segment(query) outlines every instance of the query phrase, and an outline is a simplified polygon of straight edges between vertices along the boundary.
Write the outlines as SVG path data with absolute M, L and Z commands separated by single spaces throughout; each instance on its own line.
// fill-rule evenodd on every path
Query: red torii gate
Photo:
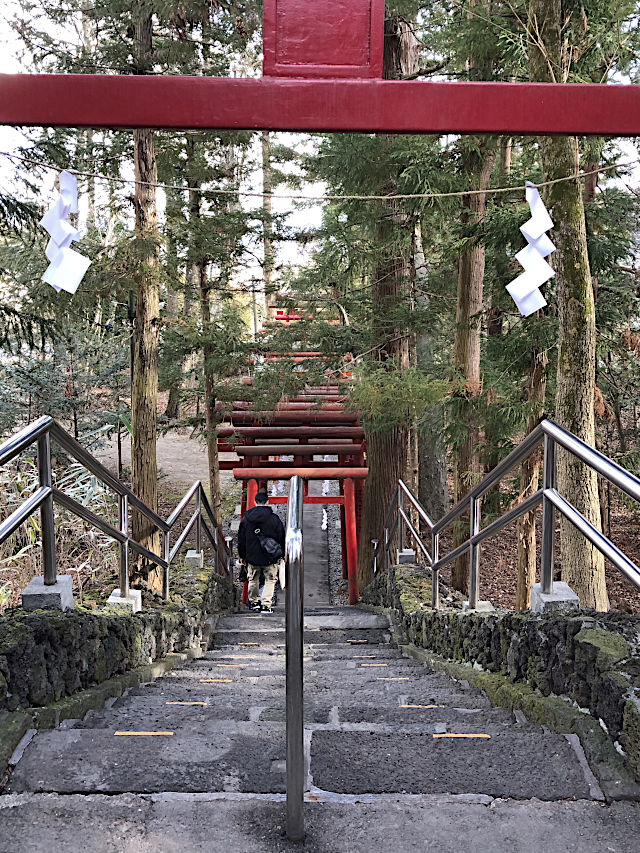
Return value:
M 518 135 L 558 134 L 640 136 L 640 86 L 631 85 L 498 83 L 484 82 L 382 81 L 384 0 L 264 0 L 264 77 L 257 79 L 168 76 L 76 75 L 0 75 L 0 124 L 122 128 L 224 129 L 424 133 L 490 133 Z M 294 403 L 272 416 L 273 425 L 291 427 L 336 424 L 335 411 L 300 411 Z M 260 415 L 241 409 L 231 413 L 235 427 L 250 427 Z M 358 416 L 342 413 L 340 424 L 356 424 Z

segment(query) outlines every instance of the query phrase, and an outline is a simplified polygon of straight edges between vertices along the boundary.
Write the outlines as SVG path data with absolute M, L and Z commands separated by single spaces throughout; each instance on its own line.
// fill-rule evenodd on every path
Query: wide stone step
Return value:
M 252 723 L 249 731 L 218 727 L 200 734 L 178 729 L 173 735 L 116 735 L 113 730 L 95 729 L 73 729 L 38 732 L 10 778 L 9 792 L 103 793 L 172 791 L 177 792 L 205 792 L 226 791 L 276 793 L 285 791 L 285 727 L 272 723 Z
M 386 615 L 371 613 L 353 608 L 331 608 L 324 610 L 305 610 L 304 617 L 304 629 L 309 630 L 368 630 L 375 629 L 384 630 L 389 628 L 389 620 Z M 260 629 L 273 630 L 277 629 L 284 630 L 285 622 L 285 616 L 284 611 L 280 609 L 269 615 L 248 613 L 228 615 L 220 618 L 217 623 L 216 630 L 225 631 L 246 631 Z
M 285 646 L 285 636 L 284 629 L 258 630 L 254 627 L 239 630 L 231 629 L 217 630 L 212 640 L 210 648 L 215 649 L 229 647 L 269 647 L 284 650 Z M 304 645 L 332 644 L 377 645 L 386 643 L 389 638 L 388 632 L 381 629 L 315 630 L 304 630 Z
M 139 727 L 120 730 L 92 729 L 68 729 L 38 733 L 10 778 L 9 792 L 103 793 L 176 791 L 185 793 L 222 791 L 276 793 L 285 790 L 285 731 L 282 722 L 203 721 L 194 719 L 187 730 L 153 729 L 167 734 L 143 735 Z M 489 739 L 438 738 L 433 726 L 409 731 L 314 731 L 311 740 L 311 774 L 315 787 L 338 793 L 475 793 L 495 797 L 553 799 L 588 798 L 590 789 L 571 746 L 562 736 L 506 732 L 496 726 L 487 726 Z M 477 725 L 467 724 L 459 734 L 477 734 Z M 134 735 L 118 735 L 116 731 L 138 732 Z
M 314 784 L 321 789 L 342 793 L 476 793 L 505 798 L 550 800 L 555 799 L 588 798 L 590 789 L 571 745 L 561 735 L 516 733 L 498 733 L 487 739 L 460 739 L 438 738 L 425 734 L 379 734 L 320 731 L 313 734 L 311 757 L 311 771 Z

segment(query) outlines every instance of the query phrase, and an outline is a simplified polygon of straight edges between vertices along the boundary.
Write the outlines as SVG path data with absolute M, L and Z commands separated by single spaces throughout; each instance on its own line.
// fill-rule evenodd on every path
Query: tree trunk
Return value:
M 556 273 L 556 288 L 558 308 L 558 351 L 556 417 L 559 423 L 591 446 L 595 446 L 594 390 L 595 386 L 595 305 L 588 257 L 583 200 L 579 180 L 550 185 L 546 193 L 546 201 L 555 224 L 551 237 L 557 249 L 551 257 Z M 582 606 L 604 611 L 609 607 L 605 581 L 603 556 L 567 521 L 561 518 L 560 530 L 562 577 L 576 592 Z M 545 53 L 534 43 L 530 45 L 530 76 L 534 82 L 550 82 L 562 64 L 563 14 L 561 0 L 532 0 L 529 13 L 538 29 Z M 558 457 L 558 489 L 591 523 L 600 529 L 600 516 L 596 473 L 559 448 Z M 579 166 L 578 145 L 575 137 L 540 137 L 539 142 L 541 164 L 545 181 L 577 173 Z
M 410 446 L 410 425 L 406 423 L 384 432 L 365 428 L 367 451 L 368 476 L 365 484 L 358 547 L 358 586 L 361 591 L 371 580 L 371 540 L 380 538 L 387 509 L 399 479 L 407 477 L 407 468 L 411 461 Z M 396 325 L 396 311 L 407 290 L 409 275 L 408 265 L 399 248 L 389 246 L 390 235 L 397 227 L 395 217 L 381 215 L 378 223 L 376 244 L 388 247 L 375 270 L 371 287 L 372 302 L 375 307 L 372 317 L 372 339 L 381 342 L 371 357 L 381 362 L 389 362 L 396 369 L 406 369 L 409 365 L 409 335 Z
M 213 352 L 213 348 L 210 342 L 211 312 L 210 298 L 211 294 L 211 284 L 208 279 L 206 271 L 206 265 L 202 264 L 200 268 L 200 296 L 203 334 L 204 338 L 203 351 L 204 366 L 203 370 L 204 380 L 204 395 L 205 423 L 211 505 L 216 518 L 220 519 L 221 495 L 217 441 L 217 429 L 219 418 L 216 408 L 215 383 L 215 378 L 211 365 L 211 359 Z
M 220 519 L 221 496 L 217 439 L 217 429 L 219 418 L 216 408 L 215 375 L 212 364 L 214 349 L 211 339 L 211 299 L 212 285 L 207 272 L 208 260 L 196 244 L 193 251 L 197 258 L 192 265 L 191 274 L 198 287 L 202 325 L 203 380 L 205 423 L 205 436 L 207 449 L 208 469 L 210 492 L 210 503 L 216 518 Z M 200 227 L 201 211 L 201 191 L 192 188 L 189 192 L 189 213 L 194 232 L 198 233 Z M 188 141 L 187 150 L 187 171 L 190 187 L 195 188 L 198 184 L 197 172 L 193 166 L 196 153 L 195 149 L 196 143 L 192 136 Z
M 268 131 L 264 131 L 260 134 L 261 138 L 262 164 L 263 192 L 263 278 L 265 305 L 268 319 L 273 319 L 277 305 L 277 296 L 275 292 L 273 278 L 275 262 L 274 255 L 272 219 L 272 197 L 273 181 L 271 159 L 271 138 Z
M 482 466 L 478 449 L 481 438 L 480 426 L 476 408 L 476 401 L 482 390 L 480 370 L 480 351 L 485 261 L 485 247 L 480 244 L 475 244 L 462 250 L 459 258 L 457 292 L 456 326 L 454 348 L 454 366 L 457 377 L 463 384 L 459 399 L 459 420 L 464 426 L 464 436 L 455 453 L 454 502 L 458 502 L 466 496 L 482 473 Z M 484 190 L 488 189 L 496 155 L 496 141 L 492 137 L 484 140 L 478 140 L 479 150 L 478 160 L 470 168 L 471 182 L 473 189 Z M 475 225 L 483 219 L 486 208 L 486 194 L 483 192 L 465 197 L 462 221 L 464 225 Z M 457 559 L 452 567 L 452 587 L 466 593 L 468 586 L 468 552 Z M 469 534 L 468 527 L 463 524 L 454 526 L 454 547 L 465 541 Z
M 436 405 L 428 412 L 417 434 L 418 480 L 418 499 L 432 520 L 436 521 L 446 513 L 449 503 L 445 450 L 442 437 L 444 430 L 443 410 L 441 405 Z M 428 305 L 428 297 L 422 291 L 421 285 L 427 281 L 428 271 L 423 249 L 421 226 L 418 221 L 414 230 L 413 258 L 416 298 L 416 304 L 423 309 Z M 417 338 L 416 351 L 417 365 L 429 373 L 432 363 L 432 340 L 428 329 L 423 329 Z
M 410 344 L 408 331 L 397 327 L 397 309 L 408 296 L 410 273 L 408 259 L 409 246 L 399 246 L 398 241 L 406 228 L 407 223 L 394 202 L 380 203 L 380 214 L 376 225 L 375 244 L 383 248 L 372 279 L 371 296 L 374 309 L 372 313 L 372 340 L 380 343 L 372 354 L 372 360 L 387 362 L 397 369 L 407 368 L 410 363 Z M 405 424 L 384 432 L 366 430 L 368 476 L 364 488 L 362 516 L 358 536 L 358 585 L 361 592 L 371 580 L 371 539 L 380 537 L 388 505 L 395 490 L 398 479 L 405 478 L 413 463 L 410 424 Z M 383 75 L 386 79 L 399 79 L 416 68 L 419 43 L 408 24 L 396 16 L 385 19 L 385 47 Z M 384 187 L 384 192 L 391 193 L 396 182 L 391 178 Z
M 182 382 L 182 364 L 180 374 L 176 377 L 172 377 L 169 386 L 169 394 L 165 411 L 165 417 L 171 420 L 179 419 L 180 411 L 181 388 Z M 179 302 L 178 298 L 178 294 L 174 291 L 167 289 L 165 315 L 168 321 L 177 318 L 179 310 L 178 306 Z
M 517 577 L 516 610 L 529 610 L 531 585 L 535 582 L 536 570 L 536 544 L 535 509 L 518 518 L 516 527 L 517 535 Z M 546 371 L 548 359 L 545 352 L 535 349 L 531 353 L 526 398 L 528 402 L 537 401 L 543 409 L 546 390 Z M 542 457 L 541 449 L 539 448 L 521 464 L 521 483 L 519 499 L 523 500 L 535 493 L 538 488 Z M 539 421 L 539 416 L 537 412 L 530 414 L 527 423 L 527 434 L 533 430 Z
M 132 387 L 132 491 L 155 512 L 158 506 L 156 446 L 157 422 L 159 320 L 158 262 L 157 251 L 158 238 L 155 187 L 157 172 L 153 130 L 144 128 L 134 130 L 135 204 L 136 232 L 139 249 L 140 262 L 137 286 Z M 135 16 L 135 37 L 142 63 L 146 65 L 151 57 L 152 26 L 151 17 L 140 3 Z M 132 536 L 154 553 L 159 553 L 160 538 L 152 523 L 144 516 L 134 511 L 132 515 Z M 132 580 L 139 579 L 146 580 L 150 588 L 156 591 L 162 591 L 162 572 L 155 565 L 137 564 Z

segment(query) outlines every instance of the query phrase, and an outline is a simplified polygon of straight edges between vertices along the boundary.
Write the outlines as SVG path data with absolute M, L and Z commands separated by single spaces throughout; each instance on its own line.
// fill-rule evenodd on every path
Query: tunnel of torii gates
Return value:
M 263 78 L 228 78 L 143 75 L 0 75 L 0 124 L 108 128 L 204 129 L 389 133 L 640 136 L 640 85 L 410 81 L 383 81 L 384 0 L 264 0 Z M 277 408 L 269 427 L 256 422 L 262 418 L 241 405 L 232 415 L 233 430 L 245 439 L 244 467 L 235 469 L 237 477 L 248 483 L 246 504 L 250 505 L 258 483 L 272 476 L 282 480 L 297 471 L 308 479 L 339 477 L 346 535 L 357 526 L 357 499 L 366 470 L 363 466 L 363 436 L 353 416 L 329 406 L 340 403 L 338 388 L 328 386 L 312 390 L 325 397 L 320 411 L 303 398 Z M 340 450 L 338 467 L 303 466 L 314 450 L 330 440 L 333 447 L 352 441 L 346 452 Z M 297 441 L 292 466 L 265 467 L 266 451 L 278 439 L 286 439 L 288 447 Z M 355 600 L 355 535 L 345 543 L 347 568 L 354 566 L 351 599 Z M 221 429 L 220 440 L 232 437 Z
M 340 508 L 343 577 L 348 579 L 349 603 L 358 603 L 357 566 L 357 536 L 362 509 L 363 486 L 366 476 L 364 431 L 358 423 L 358 414 L 345 410 L 340 384 L 352 374 L 344 369 L 338 382 L 316 386 L 306 385 L 299 395 L 277 404 L 273 412 L 256 412 L 249 401 L 235 400 L 233 410 L 226 418 L 231 425 L 219 427 L 217 441 L 218 452 L 235 452 L 244 462 L 240 468 L 236 461 L 220 460 L 221 470 L 233 470 L 234 477 L 242 482 L 241 516 L 255 505 L 255 495 L 259 490 L 268 491 L 269 482 L 285 480 L 297 474 L 303 478 L 303 502 L 309 504 L 337 504 Z M 266 354 L 265 361 L 285 360 L 286 364 L 302 364 L 305 360 L 321 362 L 322 354 L 317 352 L 292 352 L 281 354 Z M 313 495 L 309 493 L 309 480 L 333 480 L 339 483 L 339 495 Z M 269 496 L 269 504 L 285 504 L 289 498 L 275 494 Z M 337 461 L 325 461 L 325 456 L 337 456 Z M 292 461 L 283 461 L 281 457 L 291 457 Z

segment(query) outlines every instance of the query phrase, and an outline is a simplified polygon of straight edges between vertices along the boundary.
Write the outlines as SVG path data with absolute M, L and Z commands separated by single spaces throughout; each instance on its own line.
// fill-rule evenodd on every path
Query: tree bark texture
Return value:
M 555 270 L 558 316 L 558 357 L 556 403 L 556 417 L 559 423 L 591 446 L 595 446 L 595 427 L 594 402 L 596 357 L 595 350 L 596 333 L 594 296 L 588 257 L 583 199 L 579 181 L 575 180 L 551 185 L 546 192 L 546 201 L 555 224 L 551 235 L 557 251 L 550 257 Z M 583 607 L 608 610 L 608 598 L 605 581 L 603 556 L 567 521 L 561 518 L 560 533 L 562 577 L 575 591 Z M 549 82 L 554 75 L 553 69 L 562 67 L 562 5 L 560 0 L 532 0 L 529 19 L 534 19 L 545 51 L 540 50 L 537 42 L 530 45 L 530 71 L 533 82 Z M 558 489 L 590 522 L 600 529 L 600 514 L 596 473 L 559 448 L 557 465 Z M 573 137 L 540 137 L 539 142 L 540 156 L 544 179 L 549 180 L 579 173 L 578 141 Z
M 211 366 L 211 360 L 213 353 L 213 346 L 207 342 L 209 338 L 211 322 L 211 285 L 207 276 L 206 265 L 202 264 L 200 271 L 200 292 L 202 323 L 204 339 L 203 349 L 204 367 L 204 395 L 205 423 L 209 478 L 211 505 L 216 518 L 220 520 L 221 497 L 219 461 L 217 443 L 217 428 L 219 420 L 219 416 L 216 410 L 215 376 Z
M 261 136 L 262 169 L 263 187 L 263 279 L 265 306 L 268 318 L 273 319 L 277 305 L 277 296 L 275 292 L 273 280 L 274 275 L 275 259 L 273 243 L 272 210 L 272 200 L 273 178 L 271 160 L 271 139 L 269 131 L 262 131 Z
M 159 335 L 159 308 L 157 242 L 157 220 L 154 187 L 139 182 L 157 183 L 157 176 L 153 130 L 137 128 L 134 132 L 135 197 L 136 229 L 141 255 L 137 288 L 132 389 L 132 491 L 152 509 L 157 510 L 158 503 L 156 446 L 157 430 L 158 357 Z M 132 536 L 155 553 L 159 553 L 159 534 L 147 518 L 134 511 L 132 515 Z M 162 591 L 162 573 L 156 566 L 139 566 L 139 574 L 153 590 Z
M 212 285 L 208 275 L 208 260 L 203 249 L 196 244 L 193 248 L 194 260 L 192 268 L 192 276 L 197 280 L 202 324 L 203 383 L 204 397 L 205 426 L 211 506 L 217 519 L 220 519 L 221 496 L 217 439 L 217 429 L 219 418 L 216 408 L 216 383 L 212 362 L 214 350 L 211 340 L 211 299 Z M 189 192 L 189 215 L 195 234 L 200 233 L 201 207 L 201 192 L 192 188 Z M 198 181 L 195 169 L 191 168 L 196 155 L 194 138 L 190 138 L 188 148 L 188 174 L 191 187 L 195 187 Z
M 461 252 L 458 265 L 456 326 L 454 346 L 454 366 L 457 378 L 462 382 L 458 410 L 465 435 L 454 453 L 454 502 L 458 502 L 466 496 L 482 473 L 482 465 L 478 448 L 482 437 L 476 409 L 476 401 L 482 390 L 480 370 L 480 353 L 485 261 L 485 247 L 475 242 Z M 488 189 L 495 161 L 497 147 L 495 138 L 478 140 L 479 152 L 476 161 L 470 165 L 469 171 L 472 188 L 480 190 Z M 486 194 L 481 192 L 465 197 L 461 217 L 463 225 L 475 225 L 482 221 L 486 210 Z M 468 552 L 455 561 L 452 568 L 452 586 L 463 593 L 468 590 Z M 454 548 L 468 539 L 469 531 L 467 525 L 459 524 L 454 527 Z
M 132 386 L 132 491 L 155 512 L 158 505 L 156 444 L 157 434 L 158 352 L 159 343 L 158 238 L 155 185 L 157 178 L 154 131 L 141 127 L 133 131 L 135 177 L 136 181 L 134 198 L 136 229 L 140 261 L 137 279 L 137 289 Z M 152 54 L 152 19 L 146 4 L 139 3 L 134 8 L 134 38 L 138 70 L 141 74 L 148 69 Z M 132 515 L 132 536 L 154 553 L 159 553 L 160 537 L 154 526 L 146 517 L 134 511 Z M 162 572 L 155 565 L 145 565 L 139 561 L 134 568 L 132 580 L 143 579 L 155 591 L 162 590 Z
M 535 509 L 518 518 L 516 526 L 517 540 L 517 576 L 516 609 L 523 611 L 530 608 L 531 585 L 535 582 L 536 572 L 536 546 Z M 529 369 L 526 396 L 528 402 L 539 402 L 541 410 L 544 404 L 546 390 L 546 371 L 548 359 L 545 352 L 533 349 Z M 539 448 L 521 464 L 521 483 L 519 500 L 523 500 L 538 491 L 543 449 Z M 539 421 L 538 413 L 532 413 L 528 419 L 527 426 L 527 434 L 533 430 Z
M 438 405 L 428 412 L 417 432 L 418 485 L 417 494 L 420 502 L 433 521 L 440 519 L 448 510 L 449 502 L 445 448 L 443 443 L 444 423 L 442 406 Z M 413 271 L 416 293 L 415 297 L 416 303 L 420 308 L 426 308 L 429 299 L 420 286 L 428 282 L 428 270 L 423 248 L 421 227 L 419 221 L 414 228 L 413 251 Z M 433 340 L 429 330 L 425 326 L 417 336 L 416 349 L 417 366 L 424 368 L 427 373 L 432 363 Z
M 371 540 L 380 538 L 387 509 L 399 479 L 405 479 L 411 460 L 411 431 L 408 423 L 383 432 L 373 429 L 365 429 L 366 436 L 368 476 L 365 484 L 358 547 L 358 584 L 361 591 L 371 580 Z M 389 212 L 382 214 L 377 227 L 377 244 L 389 247 L 375 269 L 371 289 L 374 308 L 372 316 L 372 339 L 380 342 L 371 357 L 381 362 L 389 362 L 395 369 L 406 369 L 409 365 L 410 352 L 408 332 L 397 327 L 396 311 L 406 294 L 409 278 L 408 264 L 400 249 L 389 244 L 390 234 L 397 226 L 396 217 Z
M 380 362 L 387 362 L 397 369 L 405 369 L 410 366 L 411 351 L 409 335 L 406 329 L 397 328 L 397 309 L 409 296 L 410 271 L 408 257 L 410 246 L 404 247 L 400 238 L 408 223 L 393 201 L 380 203 L 380 213 L 376 227 L 375 242 L 382 250 L 372 278 L 371 295 L 373 304 L 372 319 L 372 340 L 380 343 L 374 349 L 371 358 Z M 362 514 L 358 536 L 358 586 L 362 591 L 371 579 L 371 539 L 381 537 L 384 519 L 398 480 L 413 477 L 412 470 L 415 463 L 413 457 L 410 424 L 401 424 L 388 431 L 366 430 L 368 476 L 365 483 Z M 395 16 L 385 19 L 385 49 L 382 75 L 387 79 L 397 79 L 416 70 L 419 43 L 408 24 Z M 396 181 L 391 175 L 384 192 L 391 192 Z

